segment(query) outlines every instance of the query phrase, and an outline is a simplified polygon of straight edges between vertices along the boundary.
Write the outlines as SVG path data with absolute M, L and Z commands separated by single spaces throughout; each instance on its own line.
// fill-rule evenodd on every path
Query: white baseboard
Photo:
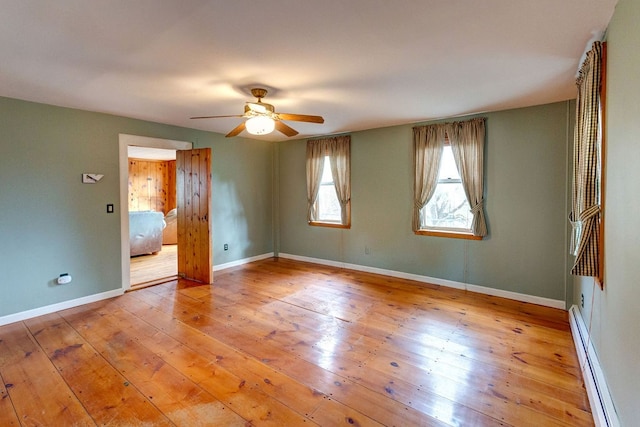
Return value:
M 565 309 L 565 302 L 561 300 L 557 300 L 502 290 L 443 279 L 430 277 L 398 271 L 341 262 L 301 256 L 283 253 L 279 253 L 279 257 L 306 262 L 372 273 L 443 286 L 515 300 L 525 302 L 561 309 Z
M 563 301 L 534 296 L 447 280 L 397 271 L 340 262 L 283 253 L 278 253 L 279 257 L 295 260 L 378 274 L 464 290 L 490 295 L 562 309 L 566 306 Z M 0 326 L 6 324 L 24 320 L 46 314 L 121 295 L 125 292 L 123 288 L 103 293 L 88 296 L 26 311 L 0 317 Z M 213 266 L 214 272 L 260 260 L 274 257 L 275 253 L 271 252 L 218 265 Z
M 17 313 L 12 314 L 0 317 L 0 326 L 12 323 L 55 312 L 106 299 L 122 295 L 125 291 L 120 288 L 115 290 L 114 290 L 66 301 Z
M 619 427 L 620 423 L 607 384 L 592 343 L 589 338 L 589 331 L 584 322 L 577 306 L 573 305 L 569 310 L 569 317 L 571 329 L 581 368 L 595 424 L 598 427 Z
M 0 317 L 0 326 L 59 311 L 102 300 L 122 295 L 126 291 L 122 288 L 110 291 L 79 298 L 29 310 Z M 231 262 L 214 266 L 212 270 L 217 271 L 251 262 L 274 257 L 274 252 L 264 254 Z
M 214 272 L 241 265 L 256 261 L 274 257 L 274 252 L 268 253 L 252 257 L 242 259 L 222 264 L 213 266 L 213 270 Z

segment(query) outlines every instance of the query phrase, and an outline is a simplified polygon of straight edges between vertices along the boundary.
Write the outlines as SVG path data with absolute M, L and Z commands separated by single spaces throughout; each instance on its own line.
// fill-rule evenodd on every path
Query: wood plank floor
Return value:
M 130 258 L 130 284 L 133 286 L 155 281 L 169 277 L 177 276 L 177 245 L 163 245 L 161 251 L 155 254 L 141 255 Z
M 512 426 L 594 425 L 565 311 L 394 278 L 281 259 L 268 259 L 216 273 L 213 287 L 182 280 L 134 291 L 115 298 L 0 327 L 0 425 L 227 426 L 244 425 L 305 426 L 447 426 Z

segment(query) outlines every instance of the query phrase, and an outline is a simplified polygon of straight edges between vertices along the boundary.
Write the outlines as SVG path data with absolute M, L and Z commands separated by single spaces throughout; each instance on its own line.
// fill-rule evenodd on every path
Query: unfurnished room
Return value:
M 0 426 L 47 426 L 635 426 L 640 418 L 640 285 L 640 167 L 640 26 L 640 0 L 444 1 L 431 0 L 225 1 L 0 1 Z

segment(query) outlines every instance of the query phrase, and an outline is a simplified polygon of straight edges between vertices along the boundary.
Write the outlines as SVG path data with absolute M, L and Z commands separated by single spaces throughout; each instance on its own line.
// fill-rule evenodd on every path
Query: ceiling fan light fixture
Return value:
M 256 116 L 248 119 L 245 123 L 246 129 L 250 134 L 257 135 L 265 135 L 271 133 L 275 128 L 275 122 L 272 118 L 265 116 Z
M 225 136 L 228 137 L 234 137 L 246 130 L 250 134 L 259 136 L 269 134 L 275 130 L 283 134 L 288 137 L 292 137 L 298 135 L 298 131 L 285 124 L 284 121 L 292 121 L 323 124 L 325 119 L 321 116 L 285 113 L 276 113 L 273 105 L 262 102 L 262 98 L 267 94 L 267 90 L 260 88 L 252 88 L 250 93 L 257 98 L 257 102 L 246 102 L 244 108 L 244 114 L 240 115 L 208 116 L 204 116 L 190 117 L 193 119 L 202 119 L 232 117 L 246 118 L 246 120 L 237 126 Z

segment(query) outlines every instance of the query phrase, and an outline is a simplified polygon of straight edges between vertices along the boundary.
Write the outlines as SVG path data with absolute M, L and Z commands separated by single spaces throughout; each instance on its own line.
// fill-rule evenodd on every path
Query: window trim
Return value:
M 437 237 L 451 238 L 471 240 L 483 240 L 483 236 L 475 236 L 471 230 L 463 229 L 455 229 L 444 227 L 425 227 L 414 231 L 414 235 L 419 235 Z M 438 179 L 437 186 L 444 182 L 442 181 L 457 182 L 461 182 L 461 178 L 456 180 L 448 178 L 449 179 L 442 180 Z M 444 147 L 451 147 L 448 135 L 445 133 Z M 444 158 L 444 150 L 442 155 Z
M 599 219 L 599 256 L 598 260 L 599 264 L 599 275 L 594 279 L 602 291 L 604 288 L 604 281 L 605 259 L 604 255 L 605 231 L 605 208 L 606 170 L 607 151 L 606 136 L 606 114 L 607 74 L 607 42 L 602 42 L 602 55 L 600 91 L 601 119 L 600 163 L 600 172 L 599 176 L 600 188 L 600 209 L 601 211 Z
M 333 189 L 335 196 L 337 200 L 337 191 L 335 187 L 335 182 L 330 167 L 330 155 L 327 153 L 325 153 L 324 158 L 324 164 L 323 175 L 328 170 L 331 177 L 331 182 L 321 181 L 319 187 L 318 196 L 313 204 L 320 204 L 321 190 L 323 186 Z M 325 224 L 344 226 L 343 225 L 340 218 L 340 220 L 318 219 L 317 221 L 309 221 L 315 225 L 321 226 Z M 321 216 L 319 211 L 318 216 Z
M 451 238 L 471 240 L 482 240 L 485 238 L 482 236 L 476 236 L 469 232 L 446 230 L 425 229 L 421 229 L 413 232 L 416 235 Z
M 319 221 L 309 221 L 307 225 L 314 226 L 333 228 L 349 229 L 351 228 L 350 219 L 350 210 L 351 209 L 347 208 L 348 224 L 342 224 L 337 222 Z
M 331 228 L 350 229 L 351 227 L 351 203 L 349 202 L 346 208 L 347 223 L 345 225 L 339 221 L 323 220 L 312 221 L 308 221 L 308 224 L 312 226 L 325 227 Z M 332 176 L 332 181 L 331 185 L 334 186 L 334 192 L 335 190 L 335 183 Z M 315 203 L 317 203 L 320 196 L 320 191 L 319 193 Z M 325 153 L 325 158 L 328 159 L 329 155 Z M 330 184 L 322 184 L 322 181 L 320 186 Z
M 340 221 L 318 220 L 307 220 L 307 224 L 311 226 L 326 227 L 328 228 L 351 229 L 351 199 L 350 197 L 345 207 L 346 213 L 345 224 Z M 348 155 L 349 153 L 348 159 L 349 165 L 351 161 L 350 156 L 350 136 L 348 134 Z M 324 152 L 325 158 L 330 156 L 329 147 L 325 145 Z M 350 166 L 348 165 L 349 170 L 348 175 L 349 187 L 351 180 Z M 335 178 L 332 174 L 332 179 L 337 196 L 338 191 L 335 187 Z M 323 140 L 311 140 L 307 141 L 308 145 L 311 142 L 318 142 Z M 317 197 L 314 203 L 318 203 Z M 321 182 L 319 186 L 323 186 Z

